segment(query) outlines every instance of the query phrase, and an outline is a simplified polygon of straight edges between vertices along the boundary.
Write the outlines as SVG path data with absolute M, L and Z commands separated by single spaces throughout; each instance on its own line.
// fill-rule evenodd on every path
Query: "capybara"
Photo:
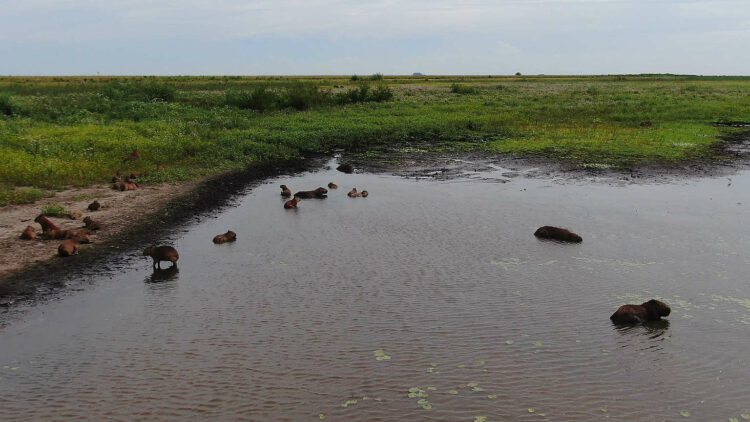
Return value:
M 36 239 L 37 235 L 34 228 L 31 226 L 27 226 L 23 231 L 21 235 L 20 236 L 21 239 L 28 240 Z
M 113 189 L 123 191 L 134 190 L 137 188 L 137 184 L 133 182 L 129 181 L 118 181 L 120 182 L 115 182 L 113 185 Z
M 292 193 L 290 189 L 285 185 L 280 185 L 281 189 L 282 189 L 281 194 L 282 197 L 288 197 L 292 196 Z
M 352 198 L 360 196 L 356 188 L 354 188 L 348 192 L 347 195 Z
M 297 208 L 297 204 L 299 203 L 301 199 L 297 196 L 296 196 L 291 200 L 289 200 L 285 202 L 284 207 L 286 209 L 295 209 Z
M 142 172 L 133 171 L 135 172 L 131 172 L 129 176 L 130 179 L 136 179 L 143 176 L 145 174 Z
M 367 197 L 369 194 L 367 190 L 364 190 L 360 192 L 360 196 L 363 197 Z
M 237 241 L 236 240 L 236 233 L 230 230 L 223 234 L 217 235 L 213 238 L 213 243 L 218 244 Z
M 72 239 L 66 239 L 68 240 L 63 240 L 60 244 L 58 248 L 58 255 L 61 257 L 66 257 L 78 254 L 78 247 L 79 243 Z
M 70 239 L 80 244 L 87 244 L 91 243 L 91 242 L 87 235 L 79 233 L 75 233 Z
M 143 256 L 151 256 L 153 260 L 153 268 L 160 268 L 160 261 L 168 261 L 172 262 L 172 266 L 176 268 L 179 257 L 178 251 L 174 248 L 170 246 L 151 246 L 144 249 Z
M 101 208 L 101 204 L 97 201 L 99 200 L 95 200 L 95 201 L 88 205 L 88 210 L 91 211 L 97 211 Z
M 316 198 L 324 198 L 327 196 L 328 190 L 322 187 L 318 187 L 318 188 L 312 191 L 301 191 L 294 194 L 294 196 L 303 199 L 307 199 L 315 197 Z
M 139 159 L 140 157 L 139 153 L 137 149 L 134 149 L 130 154 L 124 157 L 122 161 L 124 162 L 131 161 L 135 161 Z
M 331 189 L 337 189 L 338 187 L 339 186 L 332 182 L 331 181 L 328 185 L 328 188 Z
M 93 230 L 86 228 L 82 228 L 78 230 L 75 233 L 76 236 L 89 236 L 97 234 Z
M 85 223 L 85 228 L 95 231 L 101 229 L 101 224 L 98 222 L 94 220 L 89 216 L 88 216 L 83 219 L 84 225 Z
M 71 230 L 53 229 L 43 231 L 43 237 L 47 239 L 69 239 L 75 236 L 75 232 Z
M 60 230 L 60 227 L 58 226 L 41 213 L 38 217 L 36 217 L 34 221 L 40 224 L 42 228 L 42 231 L 55 230 Z
M 350 164 L 342 164 L 337 167 L 337 170 L 345 173 L 350 174 L 354 172 L 354 169 L 352 165 Z
M 670 307 L 664 303 L 654 299 L 645 302 L 640 305 L 628 304 L 620 306 L 615 313 L 611 315 L 610 319 L 615 323 L 620 324 L 635 324 L 650 321 L 655 321 L 669 315 L 671 311 Z
M 78 210 L 71 210 L 66 214 L 65 215 L 66 217 L 72 220 L 76 220 L 81 218 L 82 216 L 82 211 Z
M 638 124 L 642 127 L 648 127 L 653 125 L 654 124 L 650 121 L 643 121 Z
M 569 242 L 578 243 L 582 242 L 582 237 L 566 229 L 550 226 L 543 226 L 536 230 L 537 231 L 533 234 L 537 237 L 542 238 L 552 239 L 565 242 Z

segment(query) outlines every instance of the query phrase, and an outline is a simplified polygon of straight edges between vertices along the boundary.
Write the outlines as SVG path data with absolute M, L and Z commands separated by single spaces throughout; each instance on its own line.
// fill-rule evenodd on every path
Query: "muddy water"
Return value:
M 0 414 L 3 420 L 185 420 L 192 419 L 278 421 L 328 420 L 337 421 L 495 421 L 682 420 L 720 420 L 750 418 L 750 282 L 750 172 L 728 178 L 694 179 L 665 184 L 624 185 L 525 178 L 522 173 L 499 169 L 444 181 L 407 179 L 385 175 L 349 175 L 327 170 L 271 181 L 250 191 L 235 207 L 187 229 L 175 242 L 180 252 L 179 272 L 152 274 L 149 260 L 139 257 L 122 273 L 99 279 L 82 291 L 28 310 L 0 331 Z M 622 303 L 639 303 L 656 296 L 673 306 L 665 323 L 625 328 L 614 327 L 607 318 Z M 341 185 L 324 200 L 304 200 L 297 211 L 283 211 L 278 185 L 283 182 L 295 190 L 324 186 L 331 180 Z M 532 232 L 545 223 L 570 227 L 584 236 L 583 244 L 569 245 L 534 239 Z M 235 244 L 213 245 L 210 238 L 231 228 L 239 234 Z M 368 198 L 347 198 L 346 191 L 354 186 L 372 193 Z

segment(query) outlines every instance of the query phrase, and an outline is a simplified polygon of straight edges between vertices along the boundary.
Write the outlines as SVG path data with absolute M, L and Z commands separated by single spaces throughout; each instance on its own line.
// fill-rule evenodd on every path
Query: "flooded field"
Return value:
M 524 177 L 524 170 L 497 169 L 440 180 L 369 174 L 346 175 L 331 169 L 271 180 L 252 189 L 233 207 L 191 226 L 174 238 L 180 253 L 179 272 L 152 273 L 149 257 L 119 256 L 115 261 L 129 261 L 121 272 L 96 278 L 83 290 L 37 306 L 7 311 L 8 324 L 0 330 L 0 410 L 2 420 L 119 420 L 380 421 L 411 420 L 437 421 L 750 420 L 750 282 L 750 171 L 727 177 L 679 180 L 671 183 L 639 184 Z M 607 318 L 622 303 L 637 303 L 656 297 L 672 306 L 672 314 L 662 323 L 621 329 Z M 279 184 L 284 183 L 294 191 L 324 186 L 331 180 L 341 186 L 325 199 L 303 200 L 297 210 L 283 210 Z M 585 238 L 581 245 L 539 241 L 532 235 L 537 227 L 548 224 L 569 227 Z M 235 244 L 213 245 L 211 238 L 232 228 L 239 236 Z M 345 193 L 353 187 L 370 191 L 368 198 L 348 198 Z

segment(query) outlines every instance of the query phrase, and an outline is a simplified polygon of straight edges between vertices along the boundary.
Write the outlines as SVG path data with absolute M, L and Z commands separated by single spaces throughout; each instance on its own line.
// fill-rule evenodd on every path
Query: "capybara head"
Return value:
M 280 184 L 280 188 L 283 190 L 288 190 L 288 187 L 287 186 L 282 184 L 281 186 Z
M 225 235 L 226 237 L 231 240 L 236 240 L 237 235 L 236 234 L 236 233 L 230 230 L 225 233 Z
M 327 189 L 322 187 L 318 187 L 318 188 L 314 190 L 315 194 L 318 195 L 323 195 L 328 193 L 328 191 Z
M 648 320 L 656 320 L 662 317 L 668 316 L 672 312 L 669 306 L 662 302 L 654 299 L 651 299 L 641 305 L 648 311 Z
M 338 187 L 339 186 L 332 182 L 331 181 L 328 185 L 329 188 L 332 189 L 337 189 Z
M 92 211 L 96 211 L 100 209 L 101 208 L 101 204 L 97 201 L 99 200 L 95 200 L 95 201 L 88 205 L 88 210 Z
M 360 196 L 365 197 L 367 197 L 369 194 L 367 190 L 363 190 L 360 194 Z
M 34 227 L 30 226 L 27 226 L 23 231 L 21 235 L 20 236 L 21 239 L 30 240 L 35 239 L 37 236 Z

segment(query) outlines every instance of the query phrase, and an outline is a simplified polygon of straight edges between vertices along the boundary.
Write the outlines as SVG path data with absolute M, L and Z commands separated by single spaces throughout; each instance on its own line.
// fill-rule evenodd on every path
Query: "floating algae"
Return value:
M 689 411 L 679 411 L 680 415 L 686 418 L 689 418 L 691 416 L 691 412 Z
M 507 340 L 504 342 L 508 345 L 510 345 L 514 344 L 514 341 L 513 340 Z
M 358 400 L 354 399 L 350 400 L 348 400 L 341 404 L 342 409 L 343 408 L 346 408 L 351 405 L 354 405 L 358 403 Z
M 475 416 L 474 422 L 487 422 L 487 417 L 483 416 L 477 416 L 476 418 Z
M 542 346 L 543 343 L 539 341 L 534 341 L 533 340 L 532 345 L 537 346 L 537 347 Z
M 377 361 L 387 360 L 391 360 L 391 356 L 387 355 L 383 349 L 378 349 L 374 351 L 373 350 L 373 355 L 374 355 Z

